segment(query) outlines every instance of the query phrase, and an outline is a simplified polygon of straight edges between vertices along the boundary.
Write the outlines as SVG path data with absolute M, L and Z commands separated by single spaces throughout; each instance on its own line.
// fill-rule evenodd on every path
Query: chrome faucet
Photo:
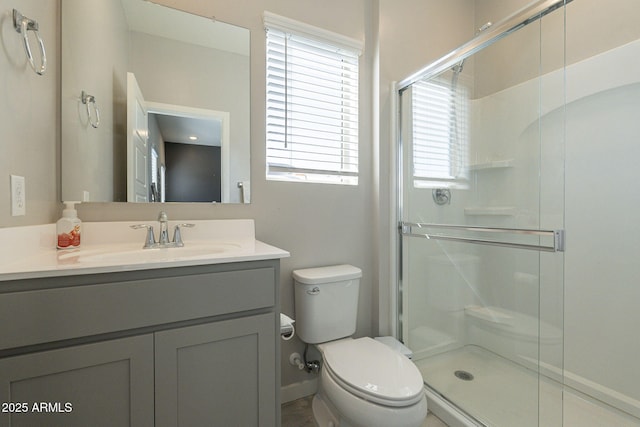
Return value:
M 186 227 L 190 228 L 195 226 L 195 224 L 189 223 L 181 223 L 183 224 L 179 224 L 175 225 L 172 244 L 176 247 L 183 247 L 184 245 L 181 234 L 181 227 Z
M 144 244 L 143 249 L 148 249 L 158 247 L 158 245 L 155 240 L 155 237 L 152 225 L 144 224 L 138 224 L 136 225 L 131 225 L 130 227 L 134 229 L 138 229 L 145 228 L 147 229 L 147 231 Z
M 158 221 L 160 225 L 159 234 L 159 241 L 156 243 L 153 226 L 148 224 L 143 224 L 131 225 L 130 228 L 137 229 L 146 228 L 147 232 L 143 249 L 164 248 L 183 247 L 184 245 L 181 234 L 181 227 L 194 227 L 196 224 L 185 223 L 177 224 L 174 229 L 173 240 L 169 242 L 168 231 L 168 217 L 165 211 L 161 211 L 158 216 Z
M 159 246 L 165 246 L 169 243 L 168 230 L 168 217 L 165 211 L 161 211 L 158 216 L 158 222 L 160 223 L 159 236 Z

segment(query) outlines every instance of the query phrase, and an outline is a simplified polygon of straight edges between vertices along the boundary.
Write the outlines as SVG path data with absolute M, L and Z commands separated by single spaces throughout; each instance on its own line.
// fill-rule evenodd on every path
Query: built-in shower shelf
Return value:
M 465 315 L 467 315 L 490 322 L 494 323 L 509 324 L 513 324 L 513 316 L 508 314 L 508 310 L 504 310 L 496 307 L 485 306 L 481 306 L 469 305 L 464 308 Z
M 479 206 L 477 207 L 465 207 L 464 210 L 465 215 L 472 216 L 512 216 L 516 215 L 516 208 L 512 206 L 493 206 L 491 207 Z
M 497 160 L 480 163 L 473 164 L 469 165 L 469 170 L 474 171 L 487 170 L 492 169 L 496 169 L 513 168 L 513 159 L 505 159 L 503 160 Z

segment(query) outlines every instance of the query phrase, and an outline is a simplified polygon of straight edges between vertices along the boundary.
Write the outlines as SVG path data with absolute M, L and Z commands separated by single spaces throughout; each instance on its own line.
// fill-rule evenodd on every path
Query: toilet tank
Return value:
M 331 341 L 350 336 L 355 332 L 356 326 L 359 289 L 359 283 L 363 273 L 359 268 L 349 265 L 337 265 L 333 266 L 293 270 L 295 301 L 296 332 L 305 343 L 314 344 Z

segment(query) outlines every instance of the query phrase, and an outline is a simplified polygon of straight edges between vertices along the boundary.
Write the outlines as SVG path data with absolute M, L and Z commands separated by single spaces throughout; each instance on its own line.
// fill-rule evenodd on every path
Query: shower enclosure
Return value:
M 399 241 L 397 301 L 398 335 L 413 352 L 428 391 L 430 408 L 451 423 L 456 417 L 470 425 L 503 426 L 640 426 L 640 371 L 633 364 L 640 356 L 640 340 L 632 324 L 640 325 L 636 307 L 640 297 L 636 260 L 640 259 L 639 196 L 632 173 L 640 155 L 640 31 L 628 14 L 639 16 L 640 6 L 630 1 L 550 0 L 532 3 L 505 19 L 482 27 L 469 42 L 398 84 L 398 197 Z M 587 22 L 595 17 L 615 16 L 615 22 L 595 26 Z

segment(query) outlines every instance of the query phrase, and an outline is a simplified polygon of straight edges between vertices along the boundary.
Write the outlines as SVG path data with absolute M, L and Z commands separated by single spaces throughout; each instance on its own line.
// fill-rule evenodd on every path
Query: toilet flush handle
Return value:
M 305 291 L 310 295 L 316 295 L 320 293 L 320 289 L 317 286 L 312 289 Z

